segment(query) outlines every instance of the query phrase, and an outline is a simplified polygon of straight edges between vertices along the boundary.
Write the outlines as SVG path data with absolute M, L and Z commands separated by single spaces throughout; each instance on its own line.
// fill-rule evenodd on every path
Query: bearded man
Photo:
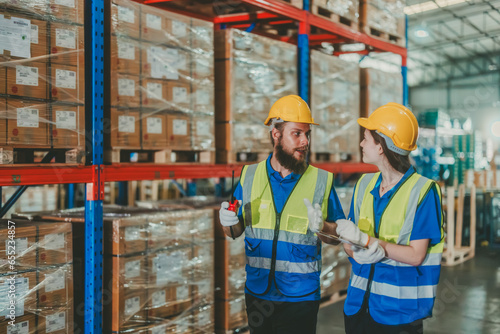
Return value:
M 316 233 L 320 231 L 330 234 L 336 234 L 336 221 L 345 217 L 333 185 L 334 177 L 332 173 L 310 166 L 307 161 L 310 139 L 311 125 L 316 125 L 306 102 L 298 96 L 290 95 L 281 98 L 273 104 L 265 123 L 269 128 L 274 151 L 265 161 L 244 167 L 234 194 L 239 203 L 236 212 L 229 210 L 229 202 L 222 202 L 220 212 L 220 221 L 226 235 L 235 238 L 245 233 L 246 271 L 245 299 L 249 326 L 251 334 L 315 334 L 317 317 L 320 300 L 321 242 L 334 243 L 334 241 Z

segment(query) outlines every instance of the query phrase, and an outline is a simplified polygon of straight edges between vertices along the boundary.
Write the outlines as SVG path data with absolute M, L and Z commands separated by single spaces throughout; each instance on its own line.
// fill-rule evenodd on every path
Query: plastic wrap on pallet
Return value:
M 218 76 L 216 92 L 219 105 L 216 116 L 217 124 L 225 128 L 217 130 L 222 134 L 218 146 L 219 150 L 235 154 L 239 152 L 259 152 L 268 151 L 270 146 L 269 137 L 269 130 L 263 123 L 273 103 L 282 96 L 298 93 L 296 64 L 297 60 L 296 46 L 239 30 L 231 29 L 225 31 L 220 31 L 216 37 L 216 60 L 218 68 Z
M 58 196 L 58 185 L 45 185 L 43 186 L 32 186 L 28 188 L 14 205 L 4 216 L 6 218 L 10 217 L 11 214 L 15 212 L 26 212 L 49 211 L 57 210 Z M 2 187 L 2 203 L 6 203 L 9 198 L 14 194 L 18 187 Z
M 0 333 L 9 333 L 13 330 L 17 333 L 33 333 L 37 332 L 58 333 L 73 333 L 73 269 L 72 246 L 72 231 L 71 224 L 65 223 L 55 223 L 51 224 L 34 222 L 18 219 L 11 220 L 0 220 L 0 252 L 2 256 L 0 260 Z M 13 319 L 14 327 L 9 324 Z
M 374 29 L 397 36 L 402 39 L 404 39 L 405 33 L 405 18 L 404 7 L 406 6 L 406 2 L 402 0 L 360 0 L 361 6 L 364 6 L 361 16 L 361 24 L 367 29 Z
M 214 151 L 214 105 L 213 24 L 128 0 L 113 0 L 111 7 L 111 74 L 110 78 L 111 98 L 110 118 L 111 122 L 111 136 L 107 145 L 110 149 L 153 150 L 169 149 L 183 151 Z
M 312 0 L 312 6 L 321 7 L 319 8 L 325 9 L 343 18 L 345 18 L 357 24 L 359 17 L 359 1 L 347 0 Z
M 3 79 L 0 82 L 0 146 L 3 152 L 0 164 L 31 162 L 37 161 L 37 156 L 27 149 L 45 151 L 51 148 L 64 152 L 71 152 L 57 161 L 71 163 L 80 162 L 83 154 L 75 155 L 75 151 L 83 152 L 85 144 L 84 91 L 84 47 L 83 0 L 56 1 L 24 1 L 0 0 L 0 74 Z
M 360 115 L 364 117 L 369 115 L 377 108 L 390 102 L 402 103 L 403 91 L 403 86 L 402 75 L 399 73 L 391 73 L 372 68 L 362 68 L 360 71 L 361 97 L 360 102 Z
M 316 122 L 321 125 L 312 128 L 311 152 L 316 153 L 330 153 L 336 157 L 331 161 L 350 160 L 359 162 L 359 126 L 356 121 L 359 116 L 359 67 L 357 63 L 345 61 L 335 57 L 313 50 L 311 54 L 311 76 L 312 80 L 311 99 L 311 111 Z

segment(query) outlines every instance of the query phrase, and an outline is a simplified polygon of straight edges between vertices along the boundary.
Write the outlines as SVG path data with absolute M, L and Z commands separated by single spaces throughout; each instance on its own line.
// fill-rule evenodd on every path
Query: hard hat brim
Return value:
M 358 118 L 357 123 L 358 121 L 358 124 L 364 128 L 365 128 L 369 130 L 376 130 L 376 126 L 367 118 L 363 118 Z

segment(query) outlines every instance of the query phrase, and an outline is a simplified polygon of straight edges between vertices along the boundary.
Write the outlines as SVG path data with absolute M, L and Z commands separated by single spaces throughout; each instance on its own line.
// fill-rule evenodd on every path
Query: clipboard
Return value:
M 335 240 L 344 243 L 355 246 L 359 248 L 366 249 L 368 249 L 368 247 L 364 245 L 360 245 L 351 241 L 340 237 L 322 232 L 318 231 L 320 232 L 315 232 L 318 234 Z

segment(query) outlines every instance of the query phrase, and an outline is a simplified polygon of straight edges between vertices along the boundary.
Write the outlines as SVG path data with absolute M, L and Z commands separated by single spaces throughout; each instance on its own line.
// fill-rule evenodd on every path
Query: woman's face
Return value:
M 383 154 L 383 150 L 381 145 L 376 143 L 371 133 L 368 129 L 364 129 L 364 138 L 360 144 L 362 148 L 362 159 L 364 163 L 374 164 L 378 162 Z

